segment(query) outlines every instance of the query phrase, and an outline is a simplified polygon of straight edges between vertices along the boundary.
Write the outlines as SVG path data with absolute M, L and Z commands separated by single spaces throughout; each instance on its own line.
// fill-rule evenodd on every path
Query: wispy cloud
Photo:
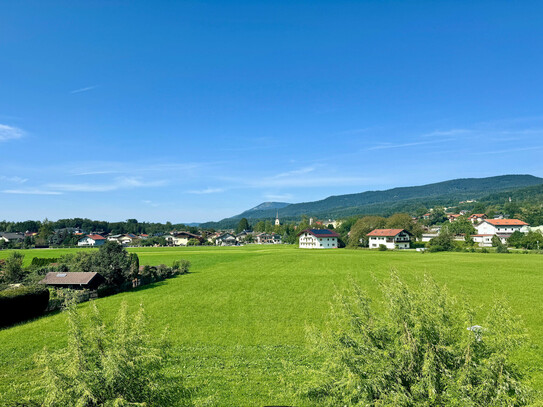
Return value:
M 22 184 L 28 181 L 28 179 L 17 176 L 8 176 L 0 175 L 0 181 L 4 181 L 12 183 Z
M 445 142 L 452 141 L 451 139 L 441 139 L 439 140 L 424 141 L 420 141 L 405 143 L 385 143 L 370 147 L 365 150 L 368 151 L 386 149 L 391 149 L 408 147 L 424 145 L 443 143 Z
M 142 200 L 142 204 L 143 202 L 144 204 L 152 207 L 156 207 L 160 206 L 160 204 L 152 201 L 150 200 Z
M 288 193 L 283 194 L 279 194 L 267 193 L 269 194 L 264 194 L 264 198 L 267 200 L 272 201 L 284 201 L 282 202 L 290 201 L 293 199 L 293 195 Z
M 288 177 L 297 176 L 310 173 L 315 171 L 317 167 L 313 166 L 309 166 L 307 167 L 302 168 L 295 170 L 293 170 L 277 174 L 277 175 L 270 177 L 273 178 L 283 178 Z
M 19 139 L 25 135 L 25 133 L 22 129 L 8 125 L 0 124 L 0 142 L 7 141 L 15 139 Z
M 89 91 L 94 89 L 98 87 L 98 85 L 93 85 L 95 86 L 90 86 L 77 89 L 74 90 L 69 92 L 71 94 L 75 94 Z
M 60 195 L 63 193 L 58 191 L 53 191 L 45 189 L 33 188 L 29 188 L 27 189 L 9 189 L 1 191 L 2 193 L 9 194 L 14 194 L 35 195 Z
M 513 148 L 498 150 L 489 150 L 477 151 L 471 153 L 474 155 L 483 155 L 504 154 L 509 154 L 515 152 L 531 151 L 542 150 L 543 146 L 534 146 L 532 147 L 525 147 Z
M 205 188 L 207 189 L 195 190 L 191 190 L 187 191 L 188 193 L 193 194 L 211 194 L 224 192 L 226 190 L 223 188 Z
M 465 129 L 461 128 L 461 129 L 439 130 L 433 131 L 429 133 L 421 135 L 421 137 L 433 137 L 444 136 L 448 137 L 461 135 L 465 135 L 473 132 L 473 130 Z
M 144 181 L 139 178 L 133 177 L 117 177 L 113 182 L 100 184 L 82 183 L 58 184 L 49 184 L 45 186 L 54 190 L 70 192 L 107 192 L 122 189 L 144 188 L 151 187 L 158 187 L 166 185 L 168 181 L 162 180 L 148 181 Z

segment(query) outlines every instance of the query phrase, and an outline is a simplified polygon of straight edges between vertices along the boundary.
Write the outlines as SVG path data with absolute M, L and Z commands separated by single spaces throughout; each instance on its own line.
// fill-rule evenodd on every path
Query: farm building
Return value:
M 104 282 L 104 278 L 99 273 L 93 272 L 48 272 L 44 279 L 40 281 L 40 284 L 61 288 L 82 289 L 89 289 L 94 290 L 101 284 Z
M 411 233 L 403 229 L 376 229 L 366 235 L 369 237 L 369 248 L 377 248 L 381 245 L 383 245 L 388 249 L 407 249 L 410 247 Z
M 338 240 L 339 234 L 331 230 L 327 229 L 307 229 L 302 231 L 298 234 L 299 238 L 299 248 L 312 249 L 323 249 L 338 248 Z

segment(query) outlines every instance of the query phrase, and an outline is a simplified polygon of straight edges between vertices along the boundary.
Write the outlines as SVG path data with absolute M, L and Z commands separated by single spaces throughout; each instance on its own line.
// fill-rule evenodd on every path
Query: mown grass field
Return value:
M 198 402 L 210 405 L 239 406 L 274 405 L 301 405 L 289 396 L 282 379 L 286 377 L 284 361 L 297 365 L 308 363 L 304 330 L 307 325 L 321 326 L 329 307 L 329 303 L 337 289 L 347 285 L 351 276 L 372 295 L 378 296 L 377 285 L 394 269 L 408 281 L 413 282 L 426 273 L 449 287 L 454 294 L 467 300 L 475 307 L 481 307 L 481 315 L 496 298 L 505 298 L 524 321 L 534 346 L 519 359 L 531 369 L 535 388 L 543 391 L 543 255 L 514 254 L 383 252 L 360 250 L 344 250 L 307 251 L 285 246 L 248 246 L 244 247 L 218 248 L 214 247 L 128 249 L 138 253 L 141 264 L 170 264 L 176 259 L 189 259 L 192 263 L 191 273 L 139 290 L 97 300 L 97 305 L 109 319 L 113 318 L 122 300 L 134 307 L 143 302 L 149 315 L 152 332 L 158 334 L 168 325 L 179 364 L 185 373 L 187 386 L 195 388 Z M 32 362 L 33 355 L 46 345 L 52 349 L 64 346 L 66 331 L 64 314 L 55 314 L 0 331 L 0 396 L 4 403 L 13 402 L 31 387 L 38 374 Z M 33 257 L 55 257 L 75 249 L 56 250 L 27 250 L 25 261 L 30 262 Z M 303 381 L 303 377 L 288 378 L 295 383 Z M 0 252 L 0 258 L 7 256 L 8 252 Z

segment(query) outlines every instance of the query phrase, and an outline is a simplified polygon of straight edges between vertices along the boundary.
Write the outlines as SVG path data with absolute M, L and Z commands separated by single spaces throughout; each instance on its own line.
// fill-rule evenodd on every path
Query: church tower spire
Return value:
M 275 226 L 279 226 L 280 225 L 280 221 L 278 215 L 278 210 L 277 210 L 275 222 Z

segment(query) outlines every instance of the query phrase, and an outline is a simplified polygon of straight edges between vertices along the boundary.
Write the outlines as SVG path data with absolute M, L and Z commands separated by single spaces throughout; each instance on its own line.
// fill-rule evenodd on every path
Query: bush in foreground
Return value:
M 0 291 L 0 327 L 23 321 L 41 315 L 46 309 L 49 302 L 49 290 L 42 287 L 26 287 L 22 286 L 17 288 L 12 288 Z
M 158 342 L 153 340 L 147 331 L 144 311 L 142 306 L 134 316 L 129 316 L 126 303 L 122 304 L 116 321 L 111 329 L 106 328 L 94 303 L 91 307 L 91 315 L 84 317 L 78 311 L 73 303 L 67 308 L 69 328 L 67 348 L 53 353 L 44 350 L 38 358 L 38 364 L 43 372 L 42 383 L 44 396 L 41 402 L 43 406 L 53 407 L 60 406 L 80 406 L 84 407 L 103 406 L 159 406 L 188 405 L 189 395 L 179 378 L 175 378 L 165 373 L 168 366 L 168 346 L 164 335 Z
M 530 403 L 532 393 L 524 383 L 522 370 L 512 362 L 511 356 L 525 341 L 525 333 L 509 309 L 501 303 L 496 303 L 480 327 L 476 323 L 473 315 L 467 307 L 457 303 L 446 290 L 427 278 L 416 288 L 411 288 L 393 274 L 389 283 L 382 286 L 385 301 L 375 308 L 366 294 L 356 285 L 347 293 L 339 295 L 333 308 L 327 328 L 322 333 L 313 329 L 310 333 L 312 348 L 324 361 L 321 369 L 305 372 L 311 378 L 305 389 L 299 390 L 299 395 L 321 405 L 404 406 L 521 406 Z

